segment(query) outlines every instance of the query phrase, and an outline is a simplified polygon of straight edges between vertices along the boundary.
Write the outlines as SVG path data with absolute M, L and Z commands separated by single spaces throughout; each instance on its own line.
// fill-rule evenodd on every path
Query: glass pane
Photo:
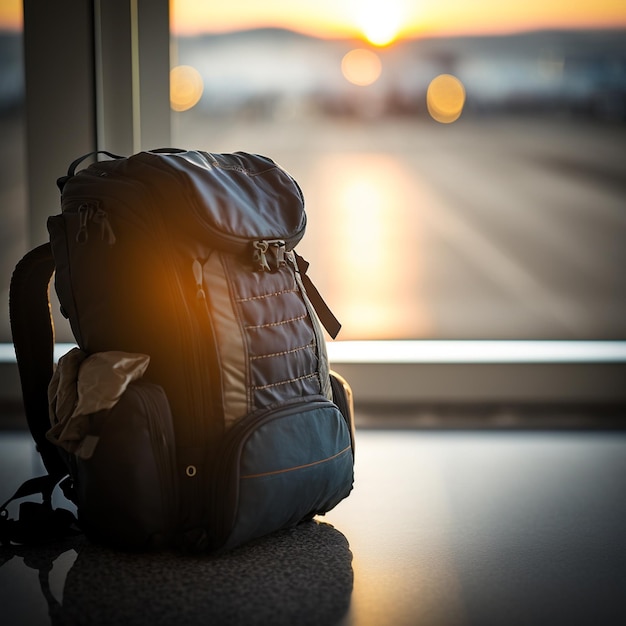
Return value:
M 626 334 L 626 245 L 626 62 L 625 11 L 615 3 L 496 2 L 451 3 L 419 2 L 279 1 L 218 3 L 195 0 L 175 0 L 172 11 L 172 114 L 175 145 L 217 152 L 241 150 L 265 154 L 275 159 L 299 181 L 307 202 L 310 227 L 298 251 L 311 262 L 311 276 L 344 325 L 340 339 L 452 339 L 456 338 L 565 339 L 625 338 Z
M 0 288 L 2 305 L 0 309 L 0 343 L 11 341 L 8 317 L 8 294 L 10 278 L 14 267 L 26 250 L 27 241 L 25 162 L 24 94 L 22 40 L 22 0 L 3 0 L 0 10 L 0 224 Z

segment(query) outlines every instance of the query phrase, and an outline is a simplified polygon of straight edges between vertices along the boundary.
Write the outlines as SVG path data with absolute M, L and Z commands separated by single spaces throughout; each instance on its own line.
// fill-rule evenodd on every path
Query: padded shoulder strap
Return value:
M 9 298 L 10 323 L 20 377 L 24 407 L 28 425 L 46 469 L 52 477 L 58 479 L 67 474 L 67 470 L 55 446 L 45 438 L 46 433 L 50 426 L 47 391 L 53 371 L 54 330 L 51 314 L 49 296 L 49 286 L 55 267 L 50 244 L 46 243 L 27 253 L 17 265 L 11 278 Z

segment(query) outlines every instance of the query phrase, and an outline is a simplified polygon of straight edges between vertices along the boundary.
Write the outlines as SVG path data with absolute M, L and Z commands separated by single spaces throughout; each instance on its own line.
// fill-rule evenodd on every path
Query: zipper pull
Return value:
M 253 254 L 253 261 L 255 265 L 255 271 L 275 271 L 286 265 L 285 254 L 285 242 L 282 240 L 259 240 L 253 242 L 254 251 Z
M 101 229 L 101 239 L 111 245 L 115 244 L 116 240 L 114 232 L 108 219 L 107 213 L 96 205 L 89 203 L 83 203 L 78 207 L 79 224 L 79 228 L 76 235 L 76 243 L 83 245 L 89 240 L 88 227 L 90 221 L 100 225 Z
M 206 294 L 203 288 L 203 270 L 202 265 L 198 259 L 194 259 L 192 266 L 192 269 L 197 290 L 196 292 L 196 296 L 198 300 L 206 300 Z
M 84 203 L 79 206 L 78 210 L 79 222 L 79 228 L 76 235 L 76 242 L 81 245 L 86 243 L 88 240 L 88 236 L 87 227 L 89 219 L 89 213 L 93 210 L 93 206 L 86 203 Z
M 276 240 L 278 241 L 272 242 L 274 246 L 276 265 L 277 269 L 284 267 L 286 264 L 286 260 L 285 256 L 286 252 L 285 242 L 280 240 Z
M 254 252 L 253 253 L 253 261 L 255 265 L 255 271 L 263 272 L 264 271 L 272 271 L 267 261 L 266 254 L 269 248 L 269 244 L 266 240 L 253 241 Z
M 94 213 L 93 220 L 95 223 L 99 223 L 101 227 L 101 239 L 111 245 L 115 244 L 116 240 L 114 232 L 108 219 L 107 213 L 103 210 L 101 208 L 97 208 Z

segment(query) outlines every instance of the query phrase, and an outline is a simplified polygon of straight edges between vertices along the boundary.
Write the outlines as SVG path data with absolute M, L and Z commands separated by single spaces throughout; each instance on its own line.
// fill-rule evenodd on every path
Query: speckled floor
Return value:
M 222 556 L 186 557 L 167 552 L 154 555 L 127 555 L 91 545 L 80 538 L 55 547 L 0 552 L 0 622 L 7 626 L 98 624 L 108 625 L 217 624 L 400 626 L 504 625 L 509 626 L 617 626 L 626 623 L 626 431 L 383 430 L 361 429 L 357 434 L 356 484 L 353 494 L 323 519 L 273 535 Z M 7 495 L 23 480 L 37 473 L 38 462 L 25 432 L 0 432 L 0 497 Z M 52 570 L 39 581 L 36 567 L 44 567 L 54 558 Z

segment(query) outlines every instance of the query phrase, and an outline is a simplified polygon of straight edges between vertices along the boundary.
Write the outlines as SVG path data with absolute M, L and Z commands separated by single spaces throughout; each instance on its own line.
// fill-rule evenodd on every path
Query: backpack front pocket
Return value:
M 353 483 L 353 457 L 350 433 L 345 420 L 335 404 L 321 399 L 305 404 L 299 403 L 268 412 L 260 416 L 251 416 L 233 428 L 229 435 L 216 477 L 216 520 L 214 536 L 215 547 L 226 550 L 279 529 L 293 526 L 318 514 L 324 514 L 335 506 L 350 493 Z

